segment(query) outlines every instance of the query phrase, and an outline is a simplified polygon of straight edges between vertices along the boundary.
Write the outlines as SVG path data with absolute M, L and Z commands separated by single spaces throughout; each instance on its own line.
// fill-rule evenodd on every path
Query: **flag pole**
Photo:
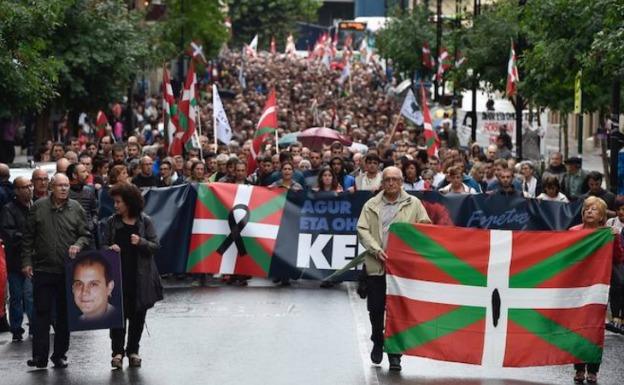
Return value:
M 200 138 L 202 134 L 201 127 L 201 125 L 200 110 L 197 105 L 196 108 L 195 106 L 196 110 L 198 127 L 198 141 L 199 145 L 200 160 L 203 161 L 203 151 L 202 147 L 201 142 L 199 139 L 199 136 Z
M 217 120 L 215 110 L 215 97 L 214 93 L 217 92 L 216 88 L 213 83 L 212 93 L 213 91 L 213 129 L 214 143 L 215 147 L 214 152 L 216 155 L 218 152 L 218 147 L 217 126 Z
M 401 115 L 400 111 L 397 115 L 395 122 L 391 130 L 390 135 L 386 140 L 386 144 L 388 144 L 392 142 L 394 134 L 395 134 L 396 130 L 401 119 Z
M 279 155 L 279 151 L 278 136 L 278 131 L 276 127 L 275 132 L 275 141 L 276 151 Z

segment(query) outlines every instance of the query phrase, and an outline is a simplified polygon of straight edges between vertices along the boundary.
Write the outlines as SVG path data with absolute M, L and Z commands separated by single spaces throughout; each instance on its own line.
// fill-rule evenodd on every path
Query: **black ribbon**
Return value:
M 230 233 L 222 243 L 217 250 L 219 254 L 223 255 L 228 248 L 235 242 L 238 256 L 245 255 L 247 254 L 242 237 L 242 231 L 249 221 L 250 213 L 248 206 L 243 204 L 236 204 L 231 210 L 228 215 L 228 225 L 230 229 Z M 246 212 L 244 216 L 238 223 L 234 216 L 234 210 L 242 210 Z
M 495 289 L 492 294 L 492 304 L 493 310 L 492 314 L 493 318 L 493 323 L 494 327 L 497 327 L 500 316 L 501 308 L 501 298 L 498 289 Z

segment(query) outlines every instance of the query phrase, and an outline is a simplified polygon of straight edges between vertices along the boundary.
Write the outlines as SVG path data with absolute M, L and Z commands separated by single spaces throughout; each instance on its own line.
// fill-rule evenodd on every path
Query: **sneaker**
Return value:
M 68 363 L 66 358 L 62 357 L 58 357 L 60 358 L 51 358 L 51 360 L 54 366 L 54 368 L 61 369 L 67 368 L 68 367 Z
M 391 354 L 393 355 L 388 355 L 389 363 L 389 370 L 392 371 L 401 371 L 402 367 L 401 366 L 401 356 L 399 355 Z
M 22 333 L 14 332 L 12 338 L 12 342 L 19 342 L 23 341 L 23 338 Z
M 374 344 L 373 348 L 370 355 L 371 361 L 375 364 L 379 364 L 382 362 L 383 356 L 383 345 L 379 344 Z
M 610 332 L 622 334 L 622 329 L 621 325 L 619 325 L 612 321 L 609 321 L 609 322 L 605 324 L 605 329 Z

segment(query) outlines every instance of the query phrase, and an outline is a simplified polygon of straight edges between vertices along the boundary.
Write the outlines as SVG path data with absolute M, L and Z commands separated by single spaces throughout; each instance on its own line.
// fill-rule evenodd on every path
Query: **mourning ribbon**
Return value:
M 250 213 L 248 206 L 243 204 L 236 204 L 230 211 L 227 219 L 230 230 L 230 234 L 226 238 L 221 244 L 217 250 L 219 254 L 223 255 L 230 246 L 234 243 L 237 249 L 237 255 L 239 256 L 247 254 L 245 246 L 242 237 L 242 231 L 249 221 Z M 237 222 L 234 216 L 234 210 L 243 210 L 245 213 L 243 218 Z
M 492 306 L 493 312 L 492 310 L 493 323 L 494 327 L 497 327 L 499 321 L 501 309 L 501 298 L 498 289 L 495 289 L 492 294 Z

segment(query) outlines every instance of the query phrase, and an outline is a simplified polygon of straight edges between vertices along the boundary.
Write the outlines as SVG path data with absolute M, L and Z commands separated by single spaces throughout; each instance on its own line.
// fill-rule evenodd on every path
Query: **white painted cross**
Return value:
M 406 297 L 413 300 L 443 304 L 486 308 L 486 322 L 482 365 L 489 367 L 502 367 L 506 348 L 506 338 L 509 309 L 565 309 L 582 307 L 591 304 L 607 305 L 609 285 L 597 284 L 588 287 L 570 288 L 509 288 L 512 247 L 512 231 L 500 230 L 490 230 L 490 250 L 487 279 L 487 287 L 483 287 L 442 283 L 409 279 L 387 274 L 387 294 Z M 492 293 L 497 288 L 501 297 L 500 317 L 496 328 L 493 323 Z
M 230 235 L 231 231 L 227 219 L 195 219 L 193 223 L 192 234 Z M 276 239 L 278 234 L 279 226 L 260 223 L 248 222 L 241 232 L 241 236 L 246 237 L 272 239 Z M 238 256 L 238 251 L 235 241 L 223 252 L 219 273 L 222 274 L 233 274 Z M 248 206 L 253 192 L 253 186 L 247 185 L 238 185 L 233 205 L 233 207 L 239 204 Z M 234 210 L 234 219 L 238 222 L 244 217 L 244 210 Z

